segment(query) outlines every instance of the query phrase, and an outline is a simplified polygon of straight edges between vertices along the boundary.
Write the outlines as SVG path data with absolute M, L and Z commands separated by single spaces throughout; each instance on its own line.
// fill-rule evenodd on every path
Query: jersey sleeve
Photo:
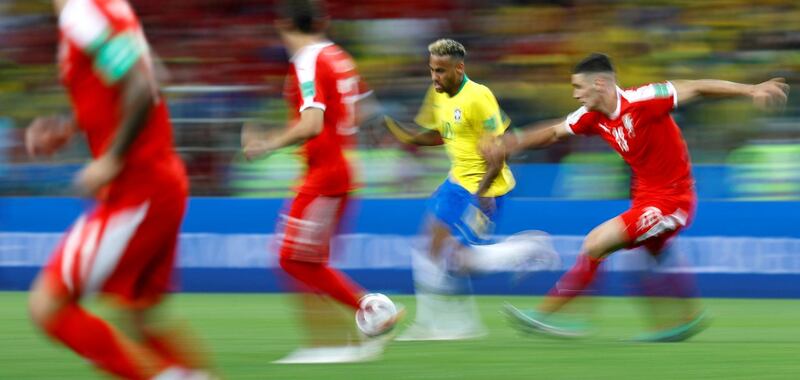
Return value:
M 127 74 L 147 50 L 147 45 L 141 32 L 137 18 L 126 1 L 118 0 L 72 0 L 67 3 L 59 18 L 59 25 L 64 37 L 81 50 L 93 58 L 94 68 L 106 83 L 112 84 L 117 82 Z
M 644 106 L 646 112 L 652 115 L 656 115 L 668 113 L 676 108 L 678 99 L 675 87 L 669 82 L 664 82 L 660 83 L 654 83 L 646 85 L 633 89 L 624 91 L 625 95 L 629 102 Z
M 294 63 L 294 68 L 302 100 L 298 110 L 300 113 L 309 108 L 317 108 L 324 111 L 327 107 L 327 94 L 328 88 L 331 84 L 326 81 L 332 78 L 318 61 L 319 53 L 319 49 L 304 52 Z M 333 91 L 337 90 L 334 87 Z
M 434 110 L 435 94 L 435 90 L 432 85 L 427 92 L 420 108 L 414 120 L 416 124 L 427 129 L 439 131 L 439 123 L 437 123 Z
M 510 120 L 500 108 L 496 99 L 490 90 L 486 89 L 485 93 L 472 105 L 474 114 L 477 118 L 476 123 L 482 131 L 497 136 L 502 135 L 506 130 L 510 124 Z
M 594 133 L 594 126 L 595 122 L 591 113 L 584 107 L 582 107 L 577 110 L 569 114 L 566 118 L 564 125 L 568 133 L 575 135 L 589 135 Z

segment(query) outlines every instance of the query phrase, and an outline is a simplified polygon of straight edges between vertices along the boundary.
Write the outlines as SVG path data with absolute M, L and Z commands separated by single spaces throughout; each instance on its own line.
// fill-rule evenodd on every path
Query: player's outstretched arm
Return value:
M 785 78 L 774 78 L 758 84 L 746 84 L 727 81 L 710 79 L 696 80 L 677 80 L 671 81 L 677 94 L 678 104 L 682 104 L 701 97 L 732 97 L 741 96 L 750 97 L 758 108 L 766 110 L 779 109 L 785 106 L 789 91 L 789 85 L 785 83 Z
M 510 155 L 525 149 L 533 149 L 545 147 L 562 140 L 570 136 L 567 128 L 566 128 L 564 119 L 553 119 L 536 123 L 528 126 L 520 132 L 504 136 L 503 142 L 506 146 Z
M 433 146 L 442 145 L 443 143 L 442 137 L 438 131 L 426 129 L 414 123 L 402 123 L 388 116 L 384 116 L 384 124 L 391 133 L 400 141 L 407 144 L 426 146 Z
M 554 119 L 531 124 L 524 129 L 515 133 L 507 133 L 497 142 L 489 141 L 485 139 L 480 143 L 480 150 L 484 157 L 489 161 L 504 160 L 508 157 L 525 149 L 532 149 L 545 147 L 569 137 L 571 135 L 566 127 L 564 119 Z
M 275 137 L 267 139 L 258 136 L 254 133 L 251 133 L 250 127 L 246 125 L 243 129 L 242 134 L 242 143 L 244 156 L 249 160 L 268 155 L 281 148 L 292 145 L 301 143 L 318 135 L 322 132 L 324 124 L 324 110 L 318 108 L 313 107 L 305 109 L 301 112 L 299 121 L 295 125 L 285 129 Z

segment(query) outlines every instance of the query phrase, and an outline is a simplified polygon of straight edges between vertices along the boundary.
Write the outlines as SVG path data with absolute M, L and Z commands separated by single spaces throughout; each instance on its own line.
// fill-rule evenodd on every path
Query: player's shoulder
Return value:
M 669 98 L 675 91 L 673 85 L 669 82 L 654 82 L 634 87 L 618 90 L 621 96 L 625 98 L 630 103 L 636 103 L 661 98 Z
M 587 122 L 595 120 L 600 114 L 599 112 L 590 110 L 584 106 L 581 107 L 567 115 L 566 122 L 570 125 L 574 125 L 580 121 Z
M 468 102 L 473 105 L 483 105 L 487 102 L 494 103 L 496 99 L 493 93 L 489 87 L 480 83 L 468 80 L 464 87 L 461 91 L 464 91 Z
M 481 83 L 476 82 L 470 79 L 468 79 L 465 85 L 465 90 L 467 90 L 474 95 L 484 97 L 494 97 L 493 93 L 489 87 Z
M 326 54 L 320 54 L 326 49 L 335 45 L 331 42 L 319 42 L 304 46 L 296 52 L 294 56 L 292 56 L 290 60 L 294 67 L 298 72 L 305 71 L 310 71 L 312 72 L 316 71 L 317 64 L 320 59 L 325 60 L 329 56 Z

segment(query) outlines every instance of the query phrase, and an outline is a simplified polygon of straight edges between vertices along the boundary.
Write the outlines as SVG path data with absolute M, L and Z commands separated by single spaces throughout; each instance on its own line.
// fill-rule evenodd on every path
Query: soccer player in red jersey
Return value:
M 365 293 L 364 289 L 341 272 L 329 266 L 330 240 L 339 227 L 354 186 L 351 168 L 344 154 L 345 148 L 355 132 L 356 102 L 363 96 L 355 63 L 348 53 L 328 39 L 323 33 L 328 21 L 321 2 L 307 1 L 282 1 L 276 25 L 290 56 L 290 69 L 285 83 L 285 97 L 290 107 L 290 126 L 272 138 L 262 138 L 246 127 L 243 131 L 242 142 L 245 156 L 250 159 L 268 154 L 277 149 L 300 143 L 300 152 L 307 166 L 304 178 L 287 213 L 281 216 L 284 230 L 279 252 L 281 268 L 297 281 L 293 285 L 313 298 L 315 293 L 325 294 L 355 312 L 360 309 L 360 299 Z M 278 362 L 287 363 L 347 361 L 363 360 L 362 353 L 338 351 L 320 342 L 314 342 L 315 347 L 300 350 Z M 312 311 L 306 308 L 304 318 L 311 318 Z M 307 327 L 312 331 L 314 322 L 310 322 Z
M 620 249 L 642 247 L 652 255 L 656 263 L 665 260 L 670 240 L 692 220 L 696 205 L 696 197 L 687 146 L 670 112 L 679 105 L 703 96 L 716 97 L 749 96 L 760 109 L 785 105 L 789 88 L 780 78 L 753 85 L 716 80 L 680 80 L 651 84 L 628 90 L 618 88 L 613 67 L 608 57 L 602 54 L 592 54 L 577 65 L 572 76 L 573 95 L 583 106 L 555 125 L 529 129 L 518 136 L 508 136 L 501 145 L 482 144 L 485 153 L 498 157 L 527 148 L 543 147 L 574 135 L 600 135 L 623 159 L 632 170 L 631 205 L 629 210 L 597 226 L 586 237 L 575 265 L 564 274 L 535 311 L 522 311 L 509 306 L 509 314 L 524 326 L 545 333 L 568 336 L 580 335 L 583 330 L 560 322 L 555 313 L 576 296 L 584 293 L 596 277 L 598 267 L 607 256 Z M 641 337 L 647 341 L 677 341 L 687 339 L 702 329 L 705 317 L 703 311 L 691 298 L 695 291 L 693 279 L 687 276 L 682 278 L 662 278 L 668 283 L 657 285 L 669 289 L 668 294 L 658 294 L 682 300 L 680 320 Z
M 26 145 L 31 155 L 49 154 L 61 147 L 74 134 L 81 132 L 86 136 L 93 158 L 76 177 L 75 184 L 82 194 L 95 197 L 96 206 L 79 217 L 33 284 L 29 302 L 30 314 L 35 325 L 52 338 L 61 342 L 101 369 L 122 378 L 135 379 L 165 379 L 210 378 L 201 369 L 206 361 L 195 351 L 197 347 L 179 326 L 166 327 L 156 311 L 170 285 L 176 254 L 176 243 L 187 199 L 188 183 L 182 162 L 173 150 L 171 128 L 165 101 L 161 98 L 153 73 L 149 49 L 139 21 L 125 0 L 55 0 L 54 4 L 60 27 L 59 65 L 61 80 L 69 93 L 74 113 L 72 119 L 37 118 L 26 132 Z M 80 302 L 95 293 L 110 296 L 131 326 L 135 339 L 86 310 Z

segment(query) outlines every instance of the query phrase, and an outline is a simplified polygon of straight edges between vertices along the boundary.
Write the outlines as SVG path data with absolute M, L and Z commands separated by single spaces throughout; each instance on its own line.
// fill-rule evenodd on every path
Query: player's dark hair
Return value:
M 327 14 L 325 6 L 323 2 L 319 0 L 281 0 L 278 5 L 278 16 L 283 19 L 290 20 L 293 26 L 300 32 L 309 34 L 320 32 L 323 26 L 323 21 L 327 18 Z
M 574 67 L 573 72 L 574 74 L 587 73 L 599 73 L 603 72 L 614 73 L 614 68 L 610 59 L 607 55 L 600 53 L 592 53 L 581 61 Z

